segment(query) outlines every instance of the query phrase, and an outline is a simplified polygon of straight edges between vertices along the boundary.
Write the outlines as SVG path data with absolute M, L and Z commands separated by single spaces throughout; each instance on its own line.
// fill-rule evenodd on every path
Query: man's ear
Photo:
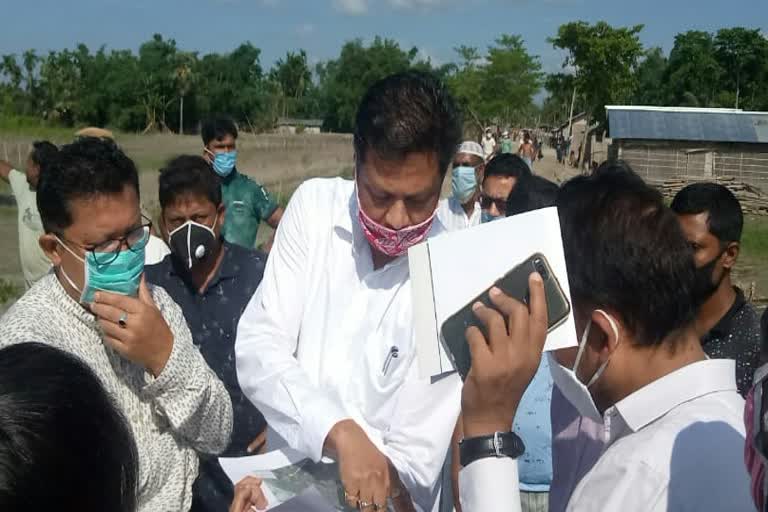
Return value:
M 723 266 L 725 269 L 730 270 L 735 266 L 739 256 L 740 252 L 740 242 L 732 242 L 728 244 L 728 245 L 724 253 Z
M 54 234 L 50 233 L 41 235 L 38 242 L 40 247 L 51 262 L 54 267 L 60 266 L 61 262 L 61 257 L 58 251 L 59 251 L 60 244 Z
M 220 231 L 222 230 L 225 222 L 226 216 L 226 207 L 224 203 L 222 202 L 217 209 L 218 218 L 217 220 L 217 224 Z
M 160 237 L 163 241 L 167 243 L 169 234 L 166 225 L 164 217 L 164 213 L 165 212 L 161 211 L 158 220 L 157 227 Z
M 485 164 L 480 164 L 476 169 L 476 176 L 477 184 L 480 185 L 482 184 L 484 178 L 485 168 Z
M 604 357 L 610 356 L 617 347 L 622 328 L 623 328 L 616 316 L 607 312 L 603 313 L 599 310 L 594 310 L 591 315 L 592 323 L 592 329 L 600 331 L 601 336 L 590 336 L 590 342 L 594 350 Z

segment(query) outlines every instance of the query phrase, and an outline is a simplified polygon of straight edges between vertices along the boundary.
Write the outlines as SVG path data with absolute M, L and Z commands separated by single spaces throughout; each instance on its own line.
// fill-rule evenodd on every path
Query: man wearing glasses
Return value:
M 139 457 L 139 511 L 188 510 L 191 504 L 191 487 L 197 473 L 197 452 L 216 453 L 226 448 L 232 426 L 232 407 L 227 391 L 196 350 L 181 310 L 161 288 L 148 286 L 143 278 L 144 254 L 152 224 L 140 215 L 138 177 L 134 163 L 110 140 L 82 138 L 62 148 L 55 164 L 42 173 L 36 199 L 45 233 L 39 243 L 56 270 L 36 283 L 0 320 L 0 346 L 26 342 L 42 342 L 74 354 L 90 366 L 131 426 Z M 30 376 L 30 385 L 34 386 L 34 376 Z
M 491 160 L 486 166 L 484 178 L 482 182 L 482 191 L 480 195 L 480 205 L 482 209 L 482 223 L 489 222 L 506 217 L 507 201 L 518 182 L 531 176 L 530 168 L 519 156 L 510 154 L 502 154 Z

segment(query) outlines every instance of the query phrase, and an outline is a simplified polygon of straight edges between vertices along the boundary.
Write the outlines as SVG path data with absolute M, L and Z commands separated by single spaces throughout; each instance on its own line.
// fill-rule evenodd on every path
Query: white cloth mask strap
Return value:
M 574 373 L 578 379 L 578 368 L 585 349 L 593 321 L 590 316 L 590 318 L 580 341 L 578 352 L 573 368 Z M 600 309 L 596 309 L 594 312 L 598 313 L 605 317 L 611 327 L 618 344 L 620 340 L 619 329 L 614 319 L 604 311 Z M 587 388 L 591 387 L 599 378 L 605 370 L 610 360 L 610 356 L 598 369 L 590 379 L 586 385 Z

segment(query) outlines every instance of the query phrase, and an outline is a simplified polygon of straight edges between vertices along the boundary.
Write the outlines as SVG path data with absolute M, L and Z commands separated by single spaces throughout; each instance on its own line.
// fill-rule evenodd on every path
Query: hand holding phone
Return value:
M 472 306 L 481 327 L 472 326 L 467 329 L 466 338 L 471 352 L 472 366 L 466 378 L 462 394 L 462 409 L 464 436 L 473 437 L 508 431 L 511 427 L 519 403 L 540 363 L 548 325 L 544 283 L 536 272 L 529 276 L 530 295 L 528 307 L 494 287 L 488 292 L 492 308 L 477 302 Z
M 441 330 L 442 342 L 460 376 L 465 379 L 471 367 L 471 356 L 465 333 L 469 327 L 476 326 L 482 330 L 483 326 L 478 322 L 472 306 L 478 302 L 488 307 L 494 307 L 489 294 L 490 288 L 497 287 L 508 296 L 525 305 L 529 304 L 529 278 L 534 273 L 538 273 L 543 283 L 548 321 L 548 330 L 551 331 L 566 321 L 570 312 L 570 303 L 545 256 L 540 253 L 535 253 L 516 266 L 482 293 L 468 303 L 443 323 Z M 484 332 L 486 336 L 490 333 Z

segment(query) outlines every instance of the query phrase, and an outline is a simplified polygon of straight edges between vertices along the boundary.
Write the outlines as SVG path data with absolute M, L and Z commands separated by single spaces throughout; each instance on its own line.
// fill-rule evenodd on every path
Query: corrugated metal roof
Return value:
M 607 106 L 610 136 L 615 139 L 677 140 L 711 142 L 756 143 L 768 143 L 768 112 L 747 112 L 730 109 L 700 109 L 624 106 Z

